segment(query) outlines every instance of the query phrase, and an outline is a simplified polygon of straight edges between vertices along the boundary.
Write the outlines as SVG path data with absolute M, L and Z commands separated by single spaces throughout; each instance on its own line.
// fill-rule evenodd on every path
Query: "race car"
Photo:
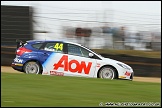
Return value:
M 30 40 L 25 42 L 19 41 L 17 42 L 16 57 L 13 61 L 11 65 L 13 69 L 23 72 L 27 74 L 38 74 L 47 75 L 68 76 L 89 77 L 93 78 L 112 79 L 124 79 L 133 80 L 134 73 L 132 68 L 126 64 L 122 62 L 108 58 L 106 58 L 97 53 L 90 49 L 80 44 L 71 42 L 54 40 Z

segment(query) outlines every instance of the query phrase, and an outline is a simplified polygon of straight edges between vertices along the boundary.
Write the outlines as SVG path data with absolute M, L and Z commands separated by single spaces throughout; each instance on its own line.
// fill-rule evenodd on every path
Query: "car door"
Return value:
M 55 41 L 57 42 L 46 42 L 46 44 L 40 49 L 39 54 L 40 61 L 42 61 L 43 72 L 41 73 L 44 75 L 59 75 L 63 76 L 64 69 L 60 68 L 56 69 L 55 67 L 55 63 L 56 65 L 57 63 L 61 58 L 64 55 L 68 55 L 64 53 L 64 49 L 65 47 L 63 42 L 59 42 Z
M 90 59 L 89 54 L 91 52 L 84 48 L 84 47 L 73 44 L 67 43 L 68 55 L 68 71 L 64 74 L 72 76 L 78 76 L 93 77 L 95 72 L 96 66 L 96 60 L 95 58 L 91 58 Z

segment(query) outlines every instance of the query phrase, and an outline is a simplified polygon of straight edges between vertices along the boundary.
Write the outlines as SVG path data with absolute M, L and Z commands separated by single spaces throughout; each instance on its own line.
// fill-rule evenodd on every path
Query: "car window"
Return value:
M 76 55 L 81 56 L 81 51 L 79 47 L 75 45 L 71 44 L 68 44 L 68 54 Z
M 54 42 L 50 42 L 46 44 L 44 48 L 44 50 L 49 51 L 56 52 L 63 53 L 63 43 Z
M 68 54 L 70 54 L 84 57 L 89 57 L 89 51 L 79 46 L 72 44 L 68 44 Z
M 39 44 L 33 44 L 32 47 L 38 49 L 42 46 L 42 43 L 37 43 Z
M 81 47 L 79 48 L 81 48 L 82 56 L 87 57 L 89 57 L 89 54 L 91 52 Z

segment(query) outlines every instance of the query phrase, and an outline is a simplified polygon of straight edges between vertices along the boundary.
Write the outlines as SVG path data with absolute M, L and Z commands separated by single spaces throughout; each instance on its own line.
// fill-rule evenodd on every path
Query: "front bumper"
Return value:
M 130 72 L 127 71 L 123 74 L 118 76 L 119 79 L 122 79 L 133 80 L 134 74 L 134 72 Z M 127 73 L 127 74 L 126 75 L 126 73 Z M 129 76 L 128 74 L 129 73 Z

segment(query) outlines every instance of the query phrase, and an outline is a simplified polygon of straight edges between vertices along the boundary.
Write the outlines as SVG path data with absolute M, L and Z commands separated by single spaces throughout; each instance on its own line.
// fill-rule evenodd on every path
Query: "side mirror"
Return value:
M 93 53 L 89 53 L 89 57 L 91 58 L 95 55 Z

